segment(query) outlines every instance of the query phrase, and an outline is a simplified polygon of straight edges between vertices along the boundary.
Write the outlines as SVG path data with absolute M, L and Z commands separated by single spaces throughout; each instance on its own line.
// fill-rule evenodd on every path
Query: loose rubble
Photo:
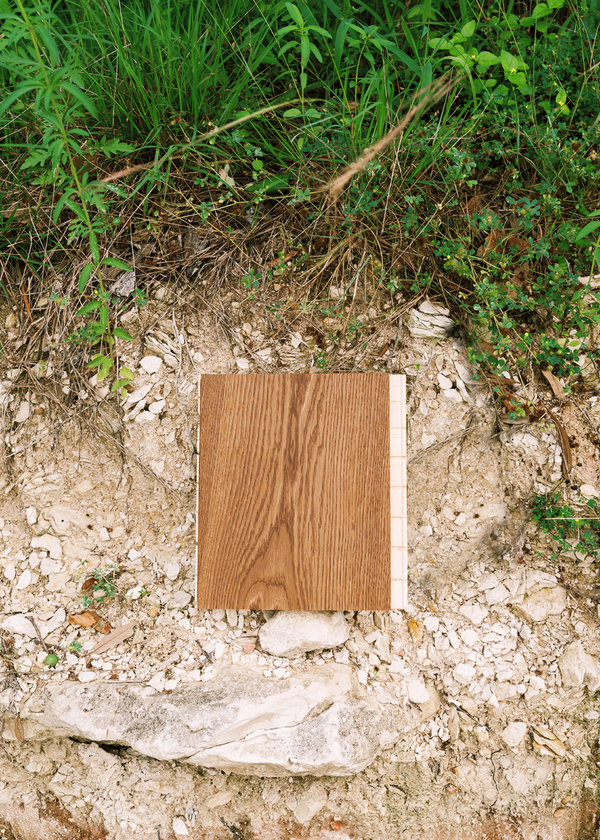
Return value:
M 6 435 L 14 473 L 0 479 L 4 494 L 0 525 L 0 638 L 8 660 L 0 684 L 3 753 L 0 757 L 0 814 L 17 827 L 25 812 L 37 815 L 41 797 L 113 840 L 129 840 L 156 826 L 163 836 L 227 836 L 226 825 L 245 825 L 263 840 L 284 836 L 385 838 L 397 836 L 400 824 L 409 840 L 434 834 L 440 824 L 501 832 L 516 813 L 554 840 L 576 838 L 580 810 L 596 788 L 594 760 L 599 722 L 600 658 L 597 603 L 580 592 L 597 580 L 592 558 L 572 552 L 562 566 L 553 557 L 556 548 L 527 522 L 530 498 L 551 488 L 561 475 L 560 447 L 554 424 L 498 429 L 487 389 L 475 379 L 464 346 L 448 337 L 449 317 L 424 301 L 415 316 L 428 336 L 412 338 L 392 362 L 409 375 L 410 456 L 409 473 L 409 607 L 406 612 L 326 614 L 197 609 L 194 605 L 194 451 L 198 373 L 256 371 L 277 357 L 288 371 L 311 367 L 304 327 L 294 328 L 279 349 L 268 343 L 266 325 L 244 313 L 229 345 L 203 315 L 193 324 L 148 321 L 147 355 L 122 359 L 136 374 L 132 391 L 120 404 L 123 446 L 138 460 L 114 455 L 67 422 L 56 439 L 38 392 L 27 387 L 7 405 L 13 413 Z M 597 498 L 600 478 L 587 428 L 579 414 L 562 405 L 564 426 L 578 441 L 577 481 L 585 498 Z M 80 405 L 103 407 L 109 391 L 92 377 Z M 75 619 L 87 611 L 101 619 L 83 627 Z M 600 403 L 590 400 L 586 410 L 600 424 Z M 1 382 L 12 383 L 20 374 L 8 371 Z M 55 667 L 45 663 L 50 652 L 59 656 Z M 127 327 L 135 333 L 137 312 Z

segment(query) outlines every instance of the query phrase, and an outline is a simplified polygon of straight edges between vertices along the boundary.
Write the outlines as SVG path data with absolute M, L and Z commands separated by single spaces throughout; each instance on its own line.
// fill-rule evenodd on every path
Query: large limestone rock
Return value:
M 227 668 L 214 679 L 170 694 L 156 692 L 148 686 L 103 683 L 87 684 L 64 683 L 44 689 L 29 700 L 21 715 L 29 725 L 34 724 L 55 735 L 72 736 L 99 742 L 126 745 L 143 754 L 161 760 L 177 760 L 247 775 L 282 776 L 302 774 L 339 776 L 357 773 L 368 765 L 382 748 L 395 739 L 401 731 L 419 725 L 427 713 L 416 714 L 414 710 L 384 714 L 380 705 L 358 683 L 347 666 L 333 665 L 318 668 L 300 676 L 278 680 L 238 667 Z
M 584 651 L 580 641 L 569 644 L 558 661 L 563 684 L 567 687 L 578 687 L 587 686 L 590 692 L 597 692 L 600 688 L 600 663 L 592 656 Z
M 260 644 L 264 650 L 275 656 L 294 657 L 306 652 L 338 647 L 346 642 L 349 637 L 349 628 L 343 614 L 339 612 L 331 613 L 300 611 L 281 611 L 263 625 L 259 632 Z
M 534 622 L 538 622 L 545 621 L 549 616 L 561 614 L 567 606 L 566 591 L 561 587 L 555 587 L 544 588 L 530 595 L 526 596 L 520 605 L 515 606 L 514 611 L 529 621 Z

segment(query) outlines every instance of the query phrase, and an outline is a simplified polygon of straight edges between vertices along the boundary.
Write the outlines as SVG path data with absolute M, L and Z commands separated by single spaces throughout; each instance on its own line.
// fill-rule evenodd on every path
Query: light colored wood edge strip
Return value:
M 391 609 L 404 609 L 406 605 L 406 580 L 401 580 L 395 581 L 394 579 L 391 583 Z
M 199 509 L 199 471 L 200 449 L 200 425 L 201 421 L 200 410 L 200 391 L 202 374 L 198 374 L 198 419 L 197 442 L 196 465 L 196 522 L 195 526 L 196 530 L 196 565 L 194 599 L 194 603 L 198 603 L 199 552 L 198 537 Z
M 391 609 L 402 609 L 406 607 L 407 547 L 406 491 L 406 378 L 402 375 L 390 375 L 390 502 L 391 524 Z

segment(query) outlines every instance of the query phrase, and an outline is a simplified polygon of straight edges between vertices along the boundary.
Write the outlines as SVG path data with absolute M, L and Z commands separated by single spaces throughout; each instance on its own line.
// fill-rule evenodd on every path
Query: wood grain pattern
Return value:
M 205 375 L 201 376 L 198 487 L 198 559 L 197 606 L 201 608 L 325 610 L 386 610 L 390 608 L 390 382 L 388 374 L 347 374 Z

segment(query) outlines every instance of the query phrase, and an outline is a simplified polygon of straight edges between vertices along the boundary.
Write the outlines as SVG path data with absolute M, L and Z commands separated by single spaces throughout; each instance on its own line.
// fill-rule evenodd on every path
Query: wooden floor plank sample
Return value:
M 206 609 L 389 610 L 391 602 L 390 378 L 387 374 L 285 374 L 205 375 L 201 376 L 198 483 L 198 554 L 197 607 Z

